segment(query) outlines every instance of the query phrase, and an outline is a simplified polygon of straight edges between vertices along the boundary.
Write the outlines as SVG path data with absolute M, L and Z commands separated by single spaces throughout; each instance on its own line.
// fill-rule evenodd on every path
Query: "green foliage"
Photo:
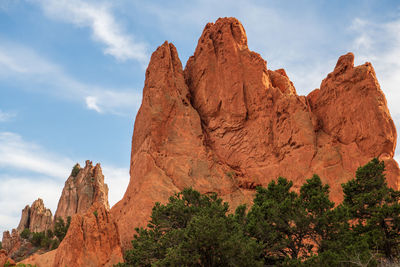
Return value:
M 27 228 L 26 228 L 21 232 L 20 237 L 24 239 L 29 239 L 31 234 L 30 230 Z
M 349 210 L 350 218 L 352 222 L 351 228 L 355 235 L 360 236 L 368 243 L 370 249 L 374 251 L 388 259 L 394 258 L 400 256 L 400 250 L 399 246 L 400 242 L 400 192 L 392 189 L 387 186 L 384 172 L 385 169 L 384 162 L 375 158 L 370 162 L 357 170 L 355 179 L 349 181 L 342 185 L 344 194 L 344 198 L 343 205 Z
M 171 197 L 165 206 L 157 202 L 152 211 L 152 216 L 147 229 L 137 229 L 132 242 L 133 249 L 124 254 L 126 263 L 118 266 L 261 266 L 262 264 L 259 259 L 262 251 L 262 246 L 244 233 L 244 227 L 243 222 L 244 210 L 241 206 L 235 215 L 227 215 L 228 204 L 223 202 L 216 194 L 202 195 L 193 189 L 186 189 Z
M 71 218 L 69 215 L 67 218 L 67 222 L 66 225 L 64 221 L 61 217 L 57 217 L 55 222 L 54 231 L 55 236 L 57 237 L 60 242 L 63 240 L 67 232 L 70 225 L 71 219 Z
M 54 232 L 50 229 L 48 229 L 46 233 L 46 235 L 49 239 L 53 239 L 54 235 Z
M 231 178 L 231 179 L 235 177 L 236 177 L 236 173 L 233 171 L 229 171 L 231 172 L 226 172 L 227 177 Z
M 136 230 L 132 244 L 133 249 L 126 252 L 124 256 L 126 263 L 121 263 L 116 266 L 306 266 L 390 266 L 389 264 L 399 262 L 400 256 L 400 192 L 387 187 L 384 172 L 384 163 L 374 159 L 357 170 L 355 178 L 343 184 L 344 202 L 335 207 L 329 199 L 329 187 L 322 184 L 321 179 L 316 175 L 306 181 L 297 193 L 292 189 L 293 183 L 282 177 L 270 183 L 267 188 L 258 187 L 251 209 L 246 215 L 246 206 L 242 205 L 237 208 L 234 214 L 227 214 L 229 206 L 214 194 L 202 195 L 193 189 L 187 189 L 171 197 L 166 205 L 158 203 L 153 207 L 151 219 L 146 229 L 142 228 Z
M 0 251 L 2 248 L 2 242 L 0 240 Z
M 21 263 L 19 263 L 15 266 L 18 267 L 37 267 L 37 265 L 26 264 L 28 265 Z
M 53 239 L 52 239 L 50 243 L 49 248 L 51 250 L 57 249 L 60 243 L 59 239 L 57 238 Z
M 96 218 L 98 217 L 98 213 L 96 209 L 93 213 Z
M 300 188 L 300 195 L 291 190 L 292 186 L 292 182 L 280 177 L 277 182 L 273 181 L 269 184 L 267 188 L 258 187 L 253 206 L 249 212 L 247 218 L 247 229 L 251 236 L 264 244 L 267 248 L 264 253 L 264 260 L 266 265 L 298 265 L 299 261 L 313 256 L 315 250 L 314 246 L 321 247 L 323 238 L 329 235 L 331 230 L 329 220 L 329 215 L 334 205 L 329 199 L 329 188 L 327 185 L 323 186 L 319 177 L 315 175 L 310 179 Z
M 45 238 L 45 233 L 43 232 L 33 232 L 30 241 L 34 246 L 39 247 L 41 246 L 42 242 Z
M 78 174 L 81 168 L 80 167 L 78 163 L 76 164 L 75 164 L 71 172 L 71 176 L 76 177 Z

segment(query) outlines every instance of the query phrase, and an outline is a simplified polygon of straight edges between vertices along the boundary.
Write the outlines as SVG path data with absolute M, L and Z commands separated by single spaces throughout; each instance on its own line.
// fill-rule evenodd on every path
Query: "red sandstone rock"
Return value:
M 55 214 L 55 218 L 60 217 L 65 221 L 67 217 L 76 214 L 83 214 L 96 202 L 101 202 L 109 210 L 108 195 L 108 188 L 104 181 L 104 177 L 99 163 L 93 166 L 91 161 L 86 161 L 86 165 L 84 168 L 80 168 L 79 164 L 77 165 L 80 169 L 78 174 L 75 177 L 71 175 L 65 183 L 59 203 Z
M 7 231 L 3 232 L 2 243 L 2 247 L 10 257 L 17 251 L 18 251 L 22 244 L 22 241 L 18 232 L 16 229 L 13 229 L 11 235 L 9 231 Z
M 57 253 L 57 250 L 52 250 L 52 251 L 42 254 L 34 254 L 18 263 L 19 264 L 24 264 L 29 266 L 30 263 L 33 266 L 42 267 L 46 267 L 53 266 L 55 254 Z
M 6 263 L 11 264 L 7 266 L 15 266 L 15 261 L 8 257 L 6 250 L 2 249 L 1 251 L 0 249 L 0 266 L 4 266 Z
M 48 266 L 112 266 L 117 263 L 123 261 L 117 225 L 106 207 L 100 202 L 96 202 L 87 211 L 84 215 L 78 214 L 72 217 L 72 221 L 67 234 L 56 251 L 55 255 L 49 255 L 54 256 L 54 260 L 53 264 Z
M 388 184 L 397 188 L 400 175 L 399 168 L 393 157 L 396 141 L 396 131 L 386 105 L 386 101 L 370 64 L 354 67 L 352 54 L 342 56 L 334 70 L 321 84 L 321 88 L 312 92 L 306 97 L 297 95 L 295 88 L 284 70 L 271 71 L 259 54 L 248 50 L 245 31 L 239 21 L 233 18 L 224 18 L 206 25 L 194 54 L 188 61 L 184 73 L 174 45 L 166 42 L 154 52 L 147 70 L 142 104 L 136 118 L 132 143 L 130 174 L 130 183 L 122 200 L 111 209 L 118 224 L 123 247 L 128 248 L 134 227 L 146 225 L 152 207 L 156 201 L 165 202 L 171 194 L 186 187 L 191 186 L 203 193 L 215 191 L 234 207 L 241 202 L 250 203 L 257 184 L 265 186 L 280 175 L 292 180 L 296 190 L 315 173 L 331 186 L 331 198 L 337 202 L 341 201 L 342 193 L 340 184 L 353 177 L 357 168 L 377 156 L 386 161 Z

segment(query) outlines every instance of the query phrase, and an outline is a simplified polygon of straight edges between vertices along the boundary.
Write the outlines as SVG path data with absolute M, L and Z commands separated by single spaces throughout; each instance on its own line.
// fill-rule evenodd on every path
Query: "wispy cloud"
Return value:
M 2 169 L 9 168 L 33 172 L 37 174 L 42 174 L 46 176 L 54 177 L 63 180 L 68 175 L 70 170 L 73 165 L 73 161 L 55 155 L 44 150 L 39 146 L 33 143 L 27 142 L 22 139 L 22 137 L 14 133 L 8 132 L 0 132 L 0 166 Z
M 47 93 L 71 101 L 79 101 L 85 104 L 87 108 L 102 113 L 127 114 L 132 114 L 139 108 L 141 101 L 141 92 L 132 88 L 124 89 L 119 89 L 105 88 L 100 86 L 83 83 L 75 79 L 65 72 L 62 67 L 48 60 L 31 49 L 27 47 L 0 39 L 0 79 L 6 80 L 9 79 L 14 83 L 24 83 L 23 87 L 30 88 L 27 90 L 33 90 Z
M 64 0 L 32 0 L 32 2 L 40 4 L 46 15 L 55 20 L 59 20 L 73 24 L 79 27 L 88 27 L 92 32 L 93 39 L 105 45 L 104 53 L 114 56 L 117 60 L 136 60 L 143 64 L 147 63 L 149 57 L 147 51 L 147 46 L 145 43 L 136 41 L 134 37 L 126 33 L 116 19 L 112 12 L 110 4 L 105 2 L 99 1 Z
M 0 132 L 0 205 L 2 208 L 0 211 L 0 231 L 16 227 L 20 218 L 20 211 L 28 204 L 30 205 L 35 199 L 40 198 L 44 199 L 46 207 L 50 208 L 54 214 L 65 181 L 68 177 L 75 162 L 71 159 L 65 157 L 51 151 L 35 143 L 24 140 L 20 135 L 10 132 Z M 109 187 L 109 200 L 111 206 L 121 199 L 129 182 L 129 173 L 128 168 L 120 168 L 104 163 L 102 167 L 105 177 L 105 181 Z M 80 162 L 84 162 L 83 158 Z
M 16 117 L 16 113 L 14 112 L 7 112 L 0 110 L 0 122 L 5 122 L 9 121 L 15 117 Z

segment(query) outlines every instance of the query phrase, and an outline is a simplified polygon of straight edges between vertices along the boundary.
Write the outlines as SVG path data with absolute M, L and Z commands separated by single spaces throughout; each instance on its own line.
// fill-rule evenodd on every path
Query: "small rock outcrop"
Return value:
M 18 233 L 21 233 L 24 229 L 28 229 L 32 232 L 42 232 L 47 230 L 51 228 L 52 226 L 53 217 L 50 209 L 47 209 L 44 205 L 43 200 L 39 198 L 33 202 L 31 206 L 26 206 L 22 211 L 21 219 L 19 224 L 17 228 Z
M 67 235 L 61 243 L 54 257 L 54 262 L 52 266 L 111 266 L 123 261 L 117 225 L 111 215 L 108 209 L 101 202 L 95 202 L 85 214 L 76 214 L 72 219 Z
M 72 216 L 75 214 L 84 214 L 91 207 L 93 203 L 98 202 L 102 203 L 109 210 L 108 195 L 108 187 L 104 182 L 104 176 L 102 172 L 100 164 L 93 166 L 91 161 L 87 160 L 84 168 L 81 168 L 78 163 L 74 168 L 70 176 L 65 183 L 58 205 L 55 215 L 55 218 L 61 217 L 65 221 L 68 216 Z
M 1 249 L 0 252 L 0 266 L 5 266 L 5 264 L 8 264 L 8 266 L 15 266 L 15 261 L 8 257 L 8 255 L 6 251 L 7 250 Z
M 17 251 L 18 251 L 22 244 L 22 241 L 19 234 L 16 229 L 13 229 L 11 235 L 9 231 L 5 231 L 3 232 L 2 243 L 2 247 L 10 257 Z
M 306 96 L 299 96 L 284 69 L 269 70 L 265 60 L 258 54 L 249 50 L 245 30 L 236 18 L 223 18 L 206 25 L 193 56 L 189 58 L 184 71 L 174 46 L 166 41 L 153 54 L 147 69 L 142 104 L 136 117 L 132 142 L 130 173 L 130 182 L 123 199 L 110 210 L 118 223 L 123 247 L 128 248 L 132 239 L 131 230 L 139 226 L 145 226 L 155 202 L 165 202 L 171 194 L 190 186 L 203 193 L 216 192 L 234 207 L 241 203 L 251 203 L 257 185 L 264 186 L 281 175 L 293 181 L 295 191 L 314 174 L 318 174 L 324 183 L 330 184 L 332 200 L 338 203 L 342 200 L 341 183 L 353 178 L 357 168 L 375 157 L 385 161 L 388 184 L 394 188 L 399 187 L 400 169 L 393 158 L 397 136 L 395 127 L 387 107 L 386 100 L 370 63 L 355 67 L 353 63 L 354 57 L 351 53 L 340 57 L 335 68 L 323 81 L 320 87 Z

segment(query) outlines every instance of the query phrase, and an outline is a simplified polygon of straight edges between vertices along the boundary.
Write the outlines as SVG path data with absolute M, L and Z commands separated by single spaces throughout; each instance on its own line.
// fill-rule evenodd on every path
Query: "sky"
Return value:
M 131 141 L 135 116 L 140 106 L 146 67 L 152 52 L 167 39 L 176 46 L 183 66 L 193 53 L 204 26 L 220 17 L 237 17 L 245 27 L 250 49 L 261 54 L 270 69 L 284 68 L 301 96 L 319 87 L 322 80 L 334 67 L 339 56 L 352 51 L 357 65 L 370 61 L 374 67 L 379 81 L 388 101 L 389 108 L 397 128 L 400 124 L 400 6 L 399 1 L 295 0 L 291 1 L 193 0 L 146 1 L 126 0 L 0 0 L 0 232 L 14 228 L 18 225 L 22 209 L 40 196 L 54 214 L 64 183 L 76 161 L 83 166 L 86 159 L 101 163 L 106 182 L 109 186 L 109 199 L 111 206 L 122 198 L 128 184 Z

